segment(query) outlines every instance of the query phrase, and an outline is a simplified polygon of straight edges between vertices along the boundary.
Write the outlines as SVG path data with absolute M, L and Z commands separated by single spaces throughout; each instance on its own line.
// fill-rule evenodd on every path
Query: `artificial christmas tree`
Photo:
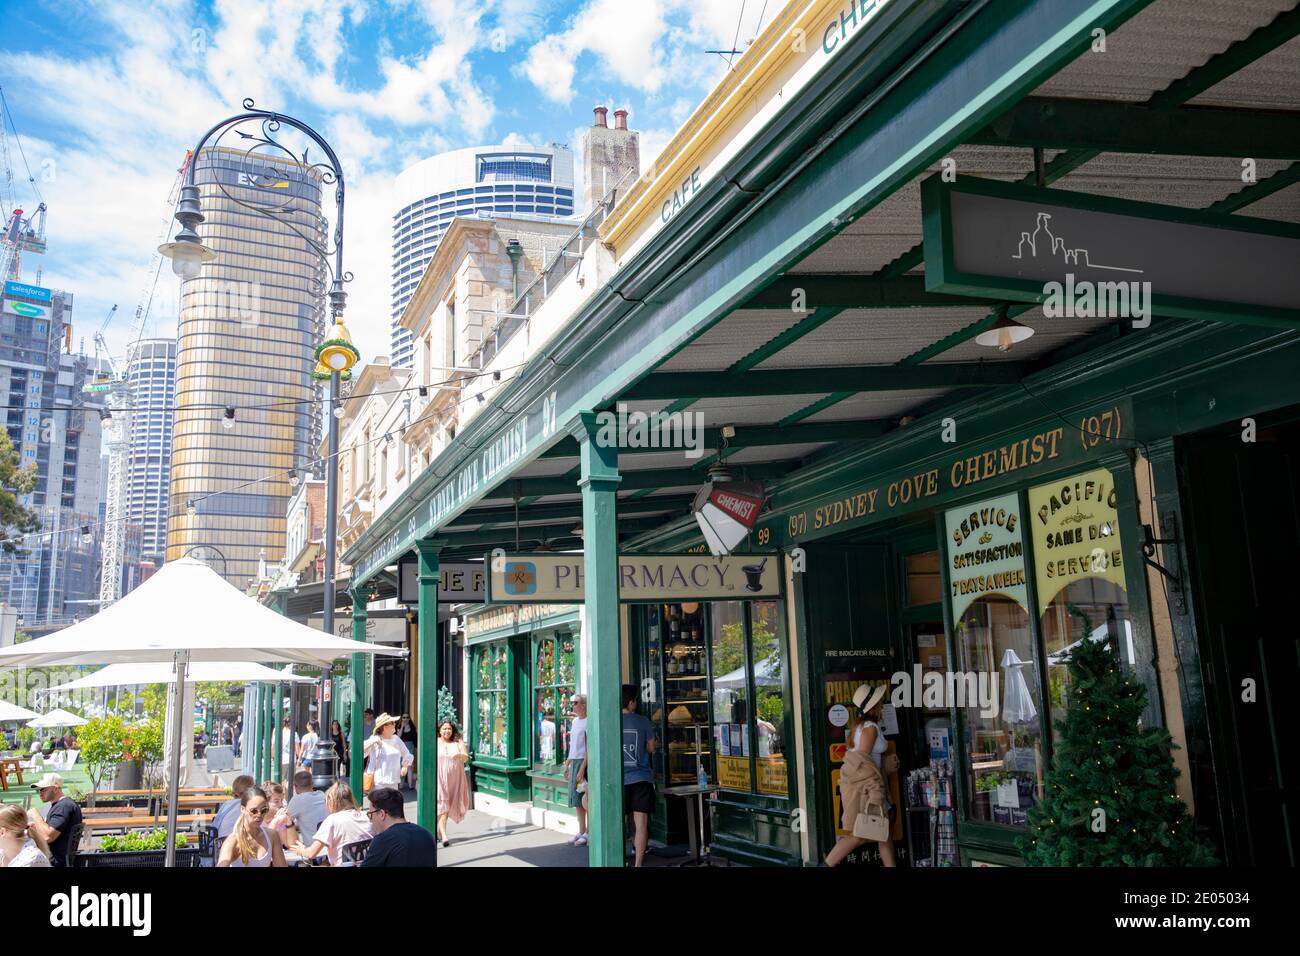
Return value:
M 455 709 L 451 691 L 445 685 L 439 688 L 437 695 L 437 715 L 438 727 L 445 721 L 450 721 L 459 732 L 460 726 Z
M 1109 639 L 1085 639 L 1071 651 L 1069 662 L 1069 698 L 1064 717 L 1058 721 L 1051 768 L 1045 780 L 1045 798 L 1028 812 L 1030 835 L 1017 841 L 1027 863 L 1034 866 L 1210 866 L 1216 863 L 1213 849 L 1195 833 L 1186 807 L 1174 791 L 1177 774 L 1172 759 L 1173 742 L 1165 728 L 1141 730 L 1138 723 L 1146 703 L 1146 688 L 1123 672 Z

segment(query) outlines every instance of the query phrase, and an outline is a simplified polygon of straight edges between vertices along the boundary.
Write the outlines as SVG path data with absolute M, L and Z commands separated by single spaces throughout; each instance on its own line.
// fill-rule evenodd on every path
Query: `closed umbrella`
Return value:
M 0 649 L 0 669 L 37 666 L 172 662 L 175 688 L 168 709 L 181 708 L 189 664 L 214 661 L 297 663 L 319 666 L 356 653 L 404 656 L 405 649 L 342 639 L 294 622 L 248 597 L 199 560 L 184 558 L 167 564 L 128 595 L 84 621 L 43 638 Z M 172 721 L 166 863 L 174 866 L 177 796 L 184 715 L 177 713 Z

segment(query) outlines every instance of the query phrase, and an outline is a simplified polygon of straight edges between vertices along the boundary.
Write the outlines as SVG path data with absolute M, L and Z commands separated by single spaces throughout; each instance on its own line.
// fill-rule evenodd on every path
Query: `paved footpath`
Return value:
M 586 867 L 588 863 L 588 848 L 568 845 L 569 835 L 530 824 L 519 823 L 471 810 L 462 822 L 448 827 L 452 846 L 438 849 L 438 866 Z M 645 860 L 645 866 L 664 867 L 685 859 L 684 848 L 657 848 L 652 846 Z

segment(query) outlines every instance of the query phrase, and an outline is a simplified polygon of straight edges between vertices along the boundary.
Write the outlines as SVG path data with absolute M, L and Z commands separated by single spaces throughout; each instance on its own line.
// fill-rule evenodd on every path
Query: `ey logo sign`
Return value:
M 536 593 L 538 576 L 536 566 L 533 562 L 517 561 L 507 563 L 505 569 L 505 590 L 508 595 L 524 596 Z

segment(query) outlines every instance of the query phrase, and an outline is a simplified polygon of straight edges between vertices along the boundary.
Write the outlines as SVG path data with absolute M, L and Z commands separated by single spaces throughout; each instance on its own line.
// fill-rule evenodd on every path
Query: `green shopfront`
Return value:
M 636 681 L 665 742 L 659 770 L 665 789 L 703 768 L 712 786 L 708 837 L 721 856 L 748 863 L 815 863 L 835 842 L 847 703 L 857 685 L 906 677 L 911 696 L 887 715 L 886 739 L 898 756 L 896 842 L 907 865 L 1010 865 L 1055 753 L 1054 725 L 1075 699 L 1063 661 L 1080 642 L 1109 640 L 1149 695 L 1143 725 L 1170 730 L 1181 797 L 1228 864 L 1295 863 L 1300 771 L 1285 690 L 1300 678 L 1288 600 L 1300 538 L 1300 269 L 1299 81 L 1277 66 L 1295 53 L 1300 17 L 1291 0 L 1238 4 L 1228 12 L 1175 0 L 890 0 L 876 4 L 787 4 L 600 227 L 615 270 L 515 377 L 505 379 L 412 488 L 345 556 L 365 582 L 411 550 L 421 553 L 420 642 L 431 640 L 438 561 L 549 547 L 581 559 L 583 606 L 576 685 L 590 696 L 593 866 L 622 863 L 618 685 Z M 628 556 L 687 557 L 704 543 L 691 509 L 696 491 L 727 476 L 765 485 L 767 505 L 736 556 L 780 574 L 775 593 L 627 599 L 619 581 Z M 561 715 L 564 682 L 539 681 L 533 623 L 484 633 L 489 729 L 480 773 L 510 799 L 537 799 L 538 755 L 559 755 L 564 733 L 542 751 L 547 699 Z M 614 445 L 601 439 L 603 415 L 646 416 L 660 437 L 697 440 Z M 657 813 L 655 834 L 676 841 L 683 825 L 671 799 Z M 436 680 L 436 655 L 419 655 L 421 699 Z M 661 204 L 688 180 L 691 194 L 665 223 Z M 519 699 L 499 737 L 494 701 Z M 955 674 L 967 695 L 926 693 Z M 834 44 L 795 44 L 799 31 Z

